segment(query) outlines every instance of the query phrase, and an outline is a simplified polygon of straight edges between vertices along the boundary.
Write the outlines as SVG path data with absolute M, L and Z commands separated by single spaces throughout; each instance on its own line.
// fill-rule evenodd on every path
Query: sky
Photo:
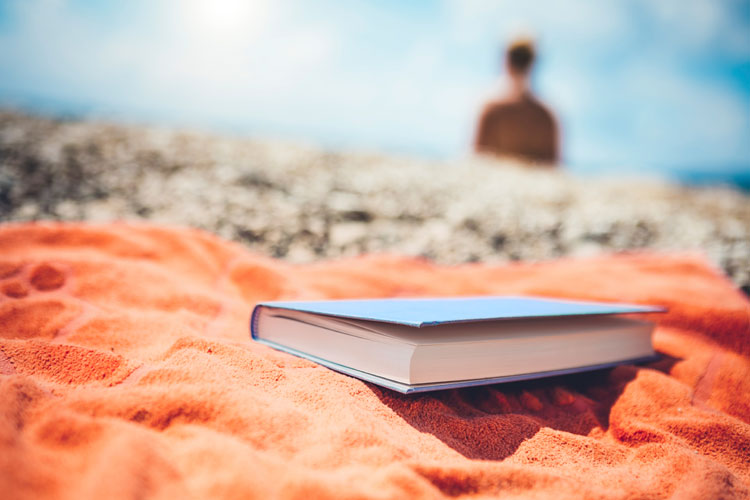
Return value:
M 714 169 L 750 172 L 750 0 L 515 1 L 489 0 L 400 1 L 142 0 L 121 1 L 51 0 L 0 0 L 0 105 L 129 121 L 193 127 L 317 144 L 334 149 L 360 149 L 451 159 L 469 154 L 476 116 L 483 100 L 498 92 L 502 85 L 501 46 L 516 34 L 531 34 L 536 38 L 540 56 L 533 84 L 540 97 L 558 113 L 563 129 L 564 162 L 580 170 L 631 169 L 635 170 Z

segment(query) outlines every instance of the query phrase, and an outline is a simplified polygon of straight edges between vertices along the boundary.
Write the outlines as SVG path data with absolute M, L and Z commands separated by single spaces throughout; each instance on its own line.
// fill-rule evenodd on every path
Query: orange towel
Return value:
M 88 225 L 32 224 L 0 226 L 0 495 L 4 498 L 283 497 L 390 498 L 456 496 L 489 496 L 549 498 L 747 498 L 750 484 L 750 312 L 748 300 L 700 257 L 639 254 L 503 266 L 475 264 L 446 268 L 418 259 L 380 256 L 297 266 L 250 254 L 238 246 L 197 231 L 128 224 Z M 671 308 L 655 332 L 655 347 L 667 356 L 656 363 L 531 382 L 407 396 L 388 391 L 250 341 L 247 323 L 252 304 L 261 299 L 368 297 L 511 293 L 662 304 Z

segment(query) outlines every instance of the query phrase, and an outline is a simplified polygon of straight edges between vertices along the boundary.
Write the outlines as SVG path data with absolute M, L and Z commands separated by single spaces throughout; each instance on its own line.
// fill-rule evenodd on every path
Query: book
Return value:
M 651 340 L 654 323 L 628 318 L 623 314 L 664 312 L 663 308 L 656 306 L 592 302 L 532 297 L 463 297 L 449 298 L 379 299 L 266 302 L 257 304 L 251 316 L 250 327 L 252 339 L 282 351 L 311 360 L 329 368 L 402 393 L 411 393 L 516 381 L 612 367 L 619 364 L 643 362 L 656 359 Z

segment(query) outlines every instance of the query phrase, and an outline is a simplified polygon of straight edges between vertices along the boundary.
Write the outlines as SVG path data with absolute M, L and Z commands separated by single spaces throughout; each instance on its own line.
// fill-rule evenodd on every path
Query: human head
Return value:
M 512 76 L 527 76 L 533 65 L 535 58 L 535 50 L 533 41 L 529 38 L 518 38 L 510 42 L 506 50 L 506 65 L 509 72 Z

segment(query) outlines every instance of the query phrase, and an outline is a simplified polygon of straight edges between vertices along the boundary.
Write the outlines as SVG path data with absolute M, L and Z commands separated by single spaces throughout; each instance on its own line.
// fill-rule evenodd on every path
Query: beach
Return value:
M 81 221 L 144 220 L 162 224 L 200 228 L 238 242 L 254 252 L 299 263 L 372 253 L 420 256 L 441 263 L 535 261 L 644 250 L 703 254 L 738 286 L 750 291 L 750 195 L 728 187 L 683 187 L 659 179 L 574 177 L 563 168 L 553 171 L 483 157 L 438 161 L 376 153 L 326 150 L 318 147 L 204 132 L 69 119 L 58 120 L 9 111 L 0 112 L 0 222 L 44 220 Z

